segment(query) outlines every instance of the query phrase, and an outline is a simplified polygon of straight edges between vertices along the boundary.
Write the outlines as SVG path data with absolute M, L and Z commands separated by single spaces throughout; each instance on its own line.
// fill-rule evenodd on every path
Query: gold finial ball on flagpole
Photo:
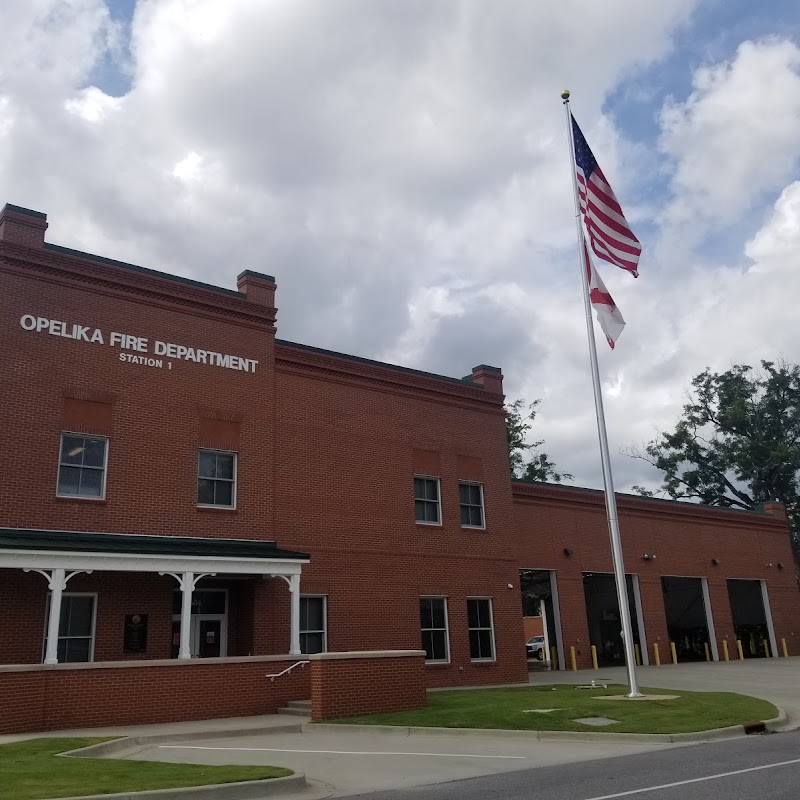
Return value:
M 561 92 L 561 98 L 565 101 L 567 101 L 570 97 L 570 91 L 566 89 Z

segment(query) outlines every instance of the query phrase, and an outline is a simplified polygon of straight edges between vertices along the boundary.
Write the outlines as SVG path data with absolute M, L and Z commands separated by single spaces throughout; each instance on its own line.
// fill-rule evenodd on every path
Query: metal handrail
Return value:
M 274 674 L 266 675 L 272 683 L 277 678 L 282 676 L 290 672 L 299 666 L 302 667 L 306 667 L 304 666 L 310 662 L 307 660 L 301 660 L 291 665 L 282 671 Z

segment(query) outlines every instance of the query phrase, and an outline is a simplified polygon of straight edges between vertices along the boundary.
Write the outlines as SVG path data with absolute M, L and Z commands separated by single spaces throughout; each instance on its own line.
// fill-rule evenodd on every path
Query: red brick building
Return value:
M 527 673 L 520 598 L 545 608 L 554 656 L 563 667 L 573 646 L 580 666 L 590 664 L 589 641 L 613 630 L 613 609 L 594 575 L 610 569 L 602 499 L 596 492 L 509 481 L 501 371 L 484 365 L 458 380 L 277 340 L 274 278 L 243 271 L 234 292 L 46 243 L 46 215 L 9 205 L 0 213 L 0 353 L 5 473 L 0 495 L 0 661 L 2 691 L 20 698 L 13 727 L 125 722 L 265 712 L 310 690 L 301 666 L 262 686 L 265 671 L 283 672 L 312 652 L 424 651 L 427 686 L 524 681 Z M 743 625 L 762 625 L 755 644 L 779 655 L 781 638 L 792 653 L 800 653 L 800 606 L 782 508 L 751 515 L 632 498 L 620 501 L 628 571 L 634 574 L 644 660 L 653 641 L 667 642 L 676 601 L 692 602 L 692 587 L 665 585 L 661 575 L 702 578 L 705 608 L 713 608 L 706 636 L 714 658 Z M 754 622 L 735 609 L 753 598 L 726 595 L 729 578 L 754 582 L 765 612 Z M 35 703 L 47 692 L 76 697 L 73 709 L 59 716 Z M 686 655 L 697 655 L 694 632 Z M 81 698 L 95 696 L 91 712 Z

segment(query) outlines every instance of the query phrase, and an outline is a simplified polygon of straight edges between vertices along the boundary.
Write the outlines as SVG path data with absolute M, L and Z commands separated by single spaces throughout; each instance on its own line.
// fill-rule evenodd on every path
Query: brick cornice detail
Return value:
M 351 384 L 371 385 L 379 391 L 426 396 L 437 401 L 465 407 L 477 407 L 488 413 L 504 414 L 502 396 L 487 393 L 482 388 L 413 373 L 368 363 L 338 355 L 308 351 L 277 343 L 275 350 L 275 369 L 284 373 L 311 374 L 330 381 Z
M 247 301 L 245 297 L 187 284 L 144 272 L 127 272 L 122 268 L 49 250 L 33 250 L 6 242 L 0 242 L 0 271 L 64 286 L 82 288 L 89 283 L 93 292 L 127 300 L 176 309 L 206 317 L 234 319 L 243 324 L 275 333 L 276 309 L 257 306 Z
M 675 501 L 661 501 L 648 498 L 617 494 L 618 511 L 643 516 L 656 515 L 683 519 L 691 517 L 709 524 L 746 527 L 754 526 L 787 529 L 786 520 L 756 511 L 729 509 Z M 513 503 L 523 505 L 574 506 L 579 505 L 586 508 L 605 509 L 605 494 L 600 490 L 544 484 L 530 484 L 518 481 L 512 481 Z

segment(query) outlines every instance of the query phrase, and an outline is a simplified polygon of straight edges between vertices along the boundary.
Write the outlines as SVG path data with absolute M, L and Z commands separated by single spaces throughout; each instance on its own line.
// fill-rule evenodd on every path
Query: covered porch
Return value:
M 0 532 L 0 569 L 9 570 L 0 584 L 0 598 L 5 610 L 0 617 L 0 664 L 84 662 L 175 658 L 180 661 L 206 657 L 300 654 L 300 578 L 303 565 L 309 563 L 309 555 L 280 549 L 273 541 L 2 528 Z

